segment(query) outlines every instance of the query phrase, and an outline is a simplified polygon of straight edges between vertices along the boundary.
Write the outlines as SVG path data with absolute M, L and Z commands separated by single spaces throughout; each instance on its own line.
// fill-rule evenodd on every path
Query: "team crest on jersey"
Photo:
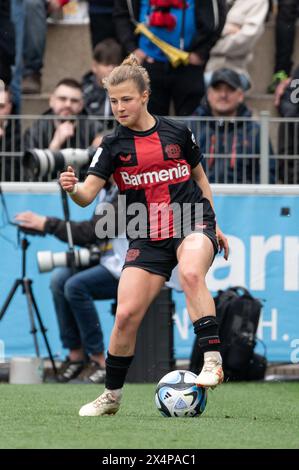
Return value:
M 127 262 L 131 262 L 136 260 L 136 259 L 140 254 L 140 250 L 138 249 L 129 249 L 127 252 L 125 260 Z
M 169 144 L 165 146 L 165 151 L 169 159 L 176 159 L 181 157 L 181 148 L 179 144 Z

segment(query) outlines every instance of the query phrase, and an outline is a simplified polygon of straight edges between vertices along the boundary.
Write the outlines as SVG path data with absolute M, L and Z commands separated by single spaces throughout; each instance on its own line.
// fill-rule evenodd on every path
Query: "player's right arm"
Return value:
M 104 136 L 101 146 L 96 151 L 91 162 L 87 173 L 88 175 L 83 184 L 79 184 L 73 168 L 69 166 L 66 172 L 61 173 L 60 179 L 60 183 L 63 189 L 70 195 L 74 202 L 83 207 L 89 205 L 95 198 L 98 193 L 104 186 L 106 182 L 113 173 L 113 158 L 109 143 L 110 139 L 106 135 L 106 139 Z
M 78 180 L 72 167 L 69 166 L 66 172 L 61 173 L 59 181 L 63 189 L 68 193 L 75 203 L 83 207 L 89 205 L 95 198 L 99 191 L 103 188 L 105 184 L 105 180 L 97 176 L 91 174 L 87 176 L 83 184 L 78 185 Z

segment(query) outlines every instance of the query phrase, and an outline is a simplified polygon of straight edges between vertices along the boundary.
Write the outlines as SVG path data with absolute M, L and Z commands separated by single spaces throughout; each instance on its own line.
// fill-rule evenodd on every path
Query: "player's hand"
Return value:
M 67 171 L 61 173 L 59 180 L 59 182 L 61 186 L 66 192 L 70 192 L 74 191 L 75 186 L 78 182 L 78 179 L 75 174 L 74 170 L 71 166 L 67 166 Z
M 26 211 L 16 215 L 15 220 L 20 226 L 25 228 L 42 232 L 44 231 L 46 221 L 46 217 L 35 213 L 30 211 Z
M 226 259 L 227 261 L 229 254 L 229 247 L 227 239 L 223 233 L 217 225 L 216 228 L 216 235 L 219 247 L 219 253 L 223 251 L 221 250 L 224 250 L 224 259 Z

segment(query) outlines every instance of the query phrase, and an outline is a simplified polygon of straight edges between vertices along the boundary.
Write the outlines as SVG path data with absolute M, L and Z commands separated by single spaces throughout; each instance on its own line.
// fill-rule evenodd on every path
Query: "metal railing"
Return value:
M 55 122 L 58 117 L 51 115 L 19 115 L 5 117 L 4 131 L 2 137 L 0 137 L 0 181 L 28 181 L 28 176 L 24 168 L 23 162 L 24 156 L 26 151 L 34 149 L 44 150 L 49 148 L 49 145 L 53 138 L 55 131 Z M 86 149 L 92 145 L 95 137 L 101 135 L 111 132 L 115 124 L 114 119 L 90 116 L 75 117 L 71 116 L 63 119 L 74 123 L 74 130 L 73 135 L 66 140 L 61 149 L 71 148 L 76 149 Z M 36 178 L 35 181 L 50 181 L 56 178 L 58 174 L 49 173 L 46 177 L 42 176 Z M 59 151 L 54 151 L 54 157 L 54 161 Z M 81 175 L 81 179 L 85 176 L 83 170 Z
M 192 129 L 205 157 L 203 164 L 208 177 L 211 183 L 230 184 L 254 184 L 258 183 L 267 184 L 299 184 L 299 120 L 295 118 L 291 119 L 269 117 L 269 112 L 263 112 L 257 117 L 220 118 L 202 117 L 171 117 L 183 121 Z M 0 181 L 27 181 L 22 162 L 25 150 L 29 148 L 46 149 L 53 136 L 55 116 L 23 116 L 8 116 L 5 121 L 4 132 L 0 140 Z M 115 121 L 98 117 L 91 116 L 84 118 L 76 119 L 72 118 L 76 132 L 64 145 L 65 148 L 86 148 L 90 146 L 96 134 L 110 132 L 115 125 Z M 50 181 L 57 177 L 49 174 L 45 177 L 38 177 L 36 181 Z M 80 176 L 84 178 L 84 171 Z

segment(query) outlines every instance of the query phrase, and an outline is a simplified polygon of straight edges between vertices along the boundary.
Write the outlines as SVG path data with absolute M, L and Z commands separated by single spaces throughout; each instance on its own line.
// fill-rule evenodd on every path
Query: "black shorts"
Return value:
M 187 232 L 182 238 L 170 238 L 163 240 L 154 241 L 147 239 L 136 239 L 130 241 L 123 269 L 127 267 L 139 267 L 149 272 L 163 276 L 168 281 L 174 268 L 177 264 L 177 249 L 188 234 Z M 193 230 L 193 232 L 199 232 L 203 233 L 212 241 L 214 249 L 214 258 L 218 252 L 218 244 L 215 230 L 216 226 L 215 219 L 212 220 L 204 221 L 202 227 L 197 230 Z

